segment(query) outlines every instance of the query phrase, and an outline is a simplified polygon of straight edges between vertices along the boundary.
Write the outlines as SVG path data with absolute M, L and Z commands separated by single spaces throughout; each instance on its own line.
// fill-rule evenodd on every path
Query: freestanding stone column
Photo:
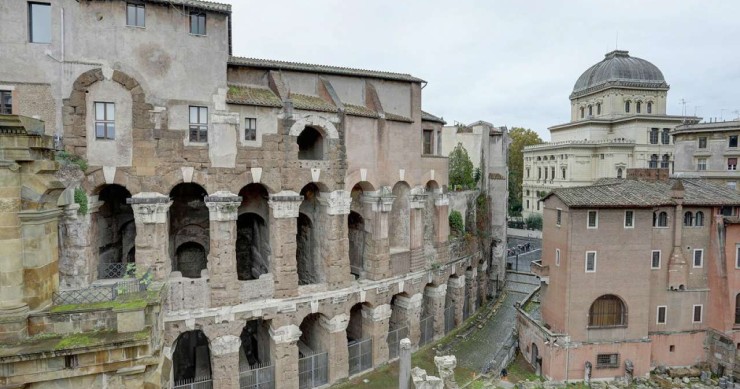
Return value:
M 324 333 L 320 334 L 321 340 L 321 344 L 328 353 L 329 363 L 329 383 L 333 383 L 340 379 L 348 377 L 349 373 L 348 348 L 348 344 L 346 330 L 349 323 L 349 316 L 345 314 L 339 314 L 330 319 L 322 315 L 319 321 L 321 327 Z
M 209 282 L 211 290 L 211 300 L 213 306 L 226 306 L 238 304 L 240 300 L 239 291 L 240 290 L 236 268 L 236 223 L 238 216 L 238 208 L 242 201 L 242 197 L 226 192 L 219 191 L 205 198 L 205 203 L 209 210 L 209 218 L 210 248 L 208 255 Z
M 466 290 L 468 302 L 468 315 L 471 316 L 477 309 L 477 268 L 473 268 L 469 270 L 466 270 L 465 283 Z
M 383 304 L 373 308 L 365 305 L 362 306 L 362 320 L 363 334 L 368 334 L 373 340 L 373 366 L 376 367 L 388 361 L 389 357 L 389 349 L 387 341 L 389 324 L 389 320 L 392 312 L 390 304 Z
M 432 316 L 433 324 L 434 339 L 439 339 L 444 335 L 445 323 L 444 311 L 446 298 L 447 286 L 446 284 L 435 286 L 426 286 L 424 290 L 426 309 L 428 315 Z
M 369 225 L 365 227 L 370 233 L 371 237 L 366 242 L 365 250 L 364 265 L 368 279 L 373 280 L 380 280 L 390 277 L 390 258 L 388 232 L 389 226 L 389 222 L 388 217 L 391 210 L 394 198 L 389 188 L 385 187 L 383 189 L 373 192 L 365 192 L 361 199 L 364 211 L 365 221 Z
M 411 377 L 411 341 L 407 338 L 405 338 L 400 341 L 399 357 L 399 389 L 409 389 L 409 385 Z
M 298 358 L 298 350 L 297 343 L 301 335 L 300 327 L 293 325 L 287 325 L 276 329 L 270 328 L 270 335 L 271 339 L 270 352 L 275 373 L 276 388 L 294 389 L 298 389 L 299 385 Z
M 330 290 L 342 288 L 348 286 L 353 278 L 350 271 L 347 215 L 349 214 L 351 200 L 350 193 L 342 190 L 338 190 L 328 193 L 321 193 L 318 198 L 325 213 L 319 217 L 319 226 L 314 226 L 324 229 L 324 238 L 319 243 L 319 251 L 323 257 L 327 285 Z
M 235 389 L 239 389 L 239 351 L 241 344 L 239 337 L 232 335 L 225 335 L 215 339 L 210 343 L 211 359 L 211 368 L 214 388 Z
M 457 327 L 464 321 L 463 309 L 465 292 L 464 292 L 466 281 L 466 276 L 461 276 L 457 277 L 450 277 L 447 284 L 448 285 L 446 298 L 450 301 L 450 304 L 454 304 L 454 326 Z
M 271 196 L 268 202 L 270 210 L 270 245 L 272 253 L 272 259 L 270 263 L 270 271 L 274 276 L 275 287 L 274 292 L 274 298 L 281 298 L 297 296 L 298 292 L 298 277 L 296 255 L 296 244 L 297 222 L 300 207 L 303 197 L 294 191 L 283 191 Z
M 418 347 L 421 335 L 420 330 L 421 310 L 423 298 L 422 292 L 409 297 L 401 295 L 395 297 L 395 306 L 402 311 L 401 317 L 404 317 L 406 321 L 405 325 L 408 327 L 408 336 L 414 348 Z
M 136 228 L 135 248 L 137 267 L 151 270 L 155 280 L 165 280 L 170 274 L 172 267 L 172 262 L 169 252 L 169 231 L 168 210 L 172 203 L 169 196 L 153 192 L 143 192 L 132 196 L 127 202 L 132 206 Z

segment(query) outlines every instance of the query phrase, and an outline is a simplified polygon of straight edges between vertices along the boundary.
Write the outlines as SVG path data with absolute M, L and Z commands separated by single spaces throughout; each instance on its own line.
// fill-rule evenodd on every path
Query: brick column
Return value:
M 339 314 L 328 320 L 325 316 L 321 316 L 319 323 L 324 333 L 320 334 L 322 347 L 328 352 L 329 367 L 328 376 L 330 385 L 340 379 L 348 377 L 349 373 L 348 356 L 348 344 L 346 330 L 349 323 L 349 316 L 345 314 Z
M 477 309 L 477 268 L 473 268 L 470 270 L 466 270 L 465 281 L 465 288 L 467 289 L 468 297 L 469 315 L 471 316 Z
M 270 232 L 270 246 L 272 253 L 269 271 L 273 274 L 275 283 L 274 298 L 280 298 L 298 296 L 298 279 L 296 253 L 297 218 L 299 213 L 299 208 L 303 198 L 298 193 L 291 191 L 283 191 L 271 196 L 268 202 L 270 210 L 269 224 Z
M 209 210 L 209 224 L 210 246 L 208 257 L 208 267 L 212 306 L 226 306 L 238 304 L 240 300 L 239 291 L 240 290 L 236 268 L 236 223 L 238 215 L 238 208 L 242 201 L 241 197 L 228 192 L 219 191 L 205 198 L 205 203 Z
M 463 321 L 464 290 L 466 282 L 466 276 L 460 276 L 458 277 L 450 277 L 447 283 L 447 288 L 446 299 L 450 301 L 450 304 L 454 304 L 454 326 L 456 327 L 460 325 Z
M 135 247 L 137 267 L 151 270 L 155 280 L 163 280 L 168 277 L 172 269 L 172 260 L 169 253 L 169 229 L 168 210 L 172 203 L 169 196 L 153 192 L 143 192 L 132 196 L 127 202 L 132 206 L 135 222 L 136 230 Z
M 446 284 L 436 286 L 426 286 L 424 290 L 425 310 L 427 314 L 433 317 L 434 340 L 440 338 L 444 335 L 445 321 L 444 313 L 447 288 Z
M 214 388 L 235 389 L 239 389 L 239 349 L 241 345 L 241 341 L 239 337 L 232 335 L 219 336 L 210 342 L 211 361 L 211 368 Z
M 420 330 L 421 310 L 423 299 L 422 293 L 418 293 L 409 297 L 400 295 L 396 296 L 395 301 L 396 309 L 400 309 L 402 312 L 400 316 L 405 319 L 406 323 L 405 324 L 408 328 L 408 337 L 415 349 L 417 348 L 420 340 Z
M 275 388 L 298 389 L 299 385 L 298 364 L 299 355 L 297 343 L 301 335 L 300 327 L 293 325 L 288 325 L 274 329 L 271 326 L 269 331 L 271 340 L 270 347 L 270 353 L 274 367 L 275 375 Z
M 436 236 L 435 237 L 435 244 L 443 243 L 448 241 L 449 233 L 449 198 L 446 194 L 440 193 L 435 195 L 434 204 L 434 219 Z
M 373 366 L 376 367 L 388 361 L 389 357 L 389 350 L 387 340 L 389 324 L 389 320 L 392 312 L 390 304 L 384 304 L 373 308 L 365 305 L 362 306 L 362 321 L 363 333 L 373 338 Z
M 389 224 L 388 217 L 391 210 L 394 198 L 389 189 L 385 188 L 374 192 L 365 192 L 361 199 L 363 206 L 363 216 L 365 216 L 366 230 L 370 232 L 370 238 L 366 240 L 364 264 L 367 273 L 367 278 L 371 280 L 381 280 L 390 277 L 390 258 L 388 234 Z
M 315 226 L 323 229 L 323 238 L 319 243 L 319 251 L 322 255 L 326 272 L 326 282 L 329 290 L 338 289 L 349 286 L 350 282 L 355 278 L 350 273 L 348 228 L 347 215 L 349 214 L 351 200 L 350 193 L 342 190 L 338 190 L 327 193 L 321 193 L 318 198 L 322 207 L 325 212 L 319 214 L 319 226 Z

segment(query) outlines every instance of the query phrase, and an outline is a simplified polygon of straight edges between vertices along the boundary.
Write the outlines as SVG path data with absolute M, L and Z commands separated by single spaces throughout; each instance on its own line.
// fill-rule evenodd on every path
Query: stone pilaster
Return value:
M 457 327 L 464 321 L 463 314 L 463 310 L 465 294 L 466 276 L 460 276 L 458 277 L 452 277 L 448 279 L 447 286 L 446 299 L 450 305 L 454 305 L 454 326 Z
M 321 328 L 325 333 L 321 335 L 323 349 L 328 352 L 329 364 L 329 370 L 328 374 L 329 384 L 349 376 L 348 345 L 346 329 L 349 323 L 349 317 L 345 314 L 339 314 L 330 319 L 322 316 L 319 322 Z
M 434 203 L 434 212 L 435 234 L 435 243 L 440 244 L 448 241 L 449 232 L 449 197 L 445 194 L 440 193 L 435 196 Z
M 390 259 L 388 233 L 389 225 L 389 216 L 395 196 L 392 195 L 389 189 L 373 192 L 368 192 L 364 193 L 361 199 L 363 206 L 365 222 L 370 224 L 365 229 L 370 231 L 371 237 L 366 241 L 365 254 L 365 261 L 364 266 L 366 270 L 367 278 L 371 280 L 380 280 L 390 277 Z
M 300 327 L 293 325 L 287 325 L 276 329 L 270 328 L 270 334 L 271 340 L 270 349 L 270 353 L 274 367 L 276 383 L 275 388 L 296 389 L 299 387 L 299 382 L 298 365 L 299 353 L 297 343 L 301 335 Z
M 398 309 L 402 311 L 400 317 L 405 318 L 405 324 L 408 328 L 408 337 L 415 348 L 418 347 L 421 333 L 420 330 L 420 325 L 423 297 L 423 293 L 418 293 L 409 297 L 400 295 L 395 297 L 394 309 Z
M 473 268 L 470 270 L 466 270 L 465 279 L 466 296 L 468 300 L 468 308 L 469 306 L 468 314 L 471 316 L 477 309 L 477 293 L 478 289 L 477 284 L 477 268 Z
M 239 304 L 239 285 L 236 267 L 236 223 L 238 216 L 238 208 L 242 201 L 242 197 L 228 192 L 217 192 L 205 198 L 205 203 L 209 210 L 210 249 L 208 255 L 209 282 L 211 290 L 211 301 L 213 306 L 226 306 Z
M 424 292 L 425 310 L 428 316 L 432 316 L 433 324 L 434 339 L 441 338 L 444 334 L 445 322 L 444 313 L 447 289 L 447 285 L 445 284 L 435 286 L 429 286 L 425 287 Z
M 25 281 L 24 290 L 24 300 L 32 311 L 50 305 L 52 301 L 52 294 L 59 289 L 58 258 L 58 219 L 63 210 L 56 208 L 47 210 L 25 210 L 18 213 L 20 221 L 21 236 L 23 237 L 23 277 Z
M 388 361 L 389 357 L 389 350 L 387 340 L 389 324 L 389 320 L 392 312 L 390 304 L 384 304 L 373 308 L 363 305 L 361 311 L 363 323 L 363 334 L 366 334 L 373 339 L 373 366 L 376 367 Z
M 0 161 L 0 258 L 2 258 L 2 266 L 0 266 L 0 313 L 11 312 L 19 310 L 27 310 L 27 305 L 24 301 L 23 292 L 24 288 L 23 265 L 23 244 L 21 235 L 20 222 L 18 215 L 21 209 L 21 181 L 20 166 L 12 162 Z M 0 328 L 0 342 L 3 338 L 12 339 L 14 331 L 2 324 Z
M 353 279 L 350 271 L 349 256 L 349 247 L 347 217 L 350 211 L 350 193 L 342 190 L 338 190 L 328 193 L 322 193 L 318 198 L 324 211 L 319 217 L 319 227 L 324 229 L 323 239 L 319 242 L 319 251 L 323 258 L 327 285 L 330 290 L 342 288 L 348 286 Z
M 151 270 L 155 280 L 163 280 L 168 277 L 172 269 L 172 262 L 169 252 L 169 228 L 168 211 L 172 202 L 168 196 L 154 192 L 143 192 L 132 196 L 127 202 L 132 206 L 136 228 L 135 246 L 137 267 Z
M 270 219 L 269 223 L 270 233 L 270 245 L 272 252 L 272 256 L 270 272 L 274 275 L 275 284 L 274 297 L 279 298 L 298 296 L 298 277 L 296 255 L 296 243 L 297 221 L 299 210 L 303 197 L 293 191 L 283 191 L 270 196 L 268 203 L 270 210 Z
M 211 368 L 214 388 L 235 389 L 239 389 L 239 349 L 241 345 L 241 341 L 238 336 L 231 335 L 219 336 L 210 342 L 211 361 Z
M 424 211 L 426 204 L 426 195 L 423 188 L 415 188 L 411 190 L 409 197 L 410 213 L 410 226 L 409 230 L 410 236 L 410 248 L 412 251 L 423 247 L 424 215 Z

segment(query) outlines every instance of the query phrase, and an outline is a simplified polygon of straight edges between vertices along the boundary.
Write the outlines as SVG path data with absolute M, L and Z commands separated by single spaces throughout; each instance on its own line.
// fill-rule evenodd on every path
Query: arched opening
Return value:
M 170 208 L 170 249 L 173 256 L 173 271 L 180 271 L 184 277 L 199 278 L 202 270 L 206 268 L 210 241 L 209 232 L 209 212 L 203 198 L 208 194 L 200 185 L 192 183 L 181 183 L 174 187 L 170 193 L 173 202 Z
M 705 226 L 704 225 L 704 215 L 702 211 L 697 211 L 695 215 L 695 221 L 694 225 L 697 227 Z
M 422 346 L 432 341 L 434 337 L 434 319 L 435 303 L 427 291 L 428 288 L 435 288 L 434 284 L 430 283 L 425 286 L 425 292 L 423 295 L 420 320 L 420 340 L 419 345 Z
M 310 183 L 302 189 L 300 194 L 305 198 L 298 209 L 300 210 L 297 222 L 296 245 L 296 252 L 297 268 L 299 280 L 299 285 L 304 285 L 320 283 L 325 281 L 325 276 L 321 259 L 319 253 L 320 242 L 322 238 L 321 233 L 316 227 L 316 223 L 320 223 L 322 216 L 319 202 L 320 192 L 319 188 L 315 183 Z
M 647 113 L 650 114 L 652 113 L 652 102 L 648 102 L 647 105 Z
M 667 227 L 668 225 L 668 217 L 667 213 L 663 211 L 659 212 L 658 213 L 657 211 L 653 213 L 653 227 Z
M 617 173 L 617 178 L 623 178 L 623 172 L 622 168 L 618 168 Z
M 350 270 L 353 275 L 357 278 L 360 278 L 364 270 L 364 261 L 366 237 L 365 226 L 364 220 L 360 214 L 351 210 L 348 219 L 348 232 L 349 248 Z
M 603 295 L 593 302 L 589 310 L 589 327 L 599 327 L 622 326 L 627 325 L 627 315 L 626 308 L 622 300 L 618 297 L 614 295 Z
M 370 333 L 363 328 L 363 319 L 362 315 L 363 303 L 357 303 L 350 309 L 350 318 L 347 329 L 348 354 L 349 374 L 351 376 L 372 368 L 372 338 Z
M 270 363 L 270 347 L 269 324 L 261 319 L 247 321 L 240 335 L 241 345 L 239 352 L 239 367 L 241 372 L 247 371 Z
M 404 292 L 393 296 L 391 300 L 391 315 L 389 320 L 389 324 L 387 341 L 389 349 L 389 359 L 393 359 L 399 357 L 399 348 L 401 340 L 408 337 L 409 332 L 407 311 L 398 300 L 409 298 Z
M 638 101 L 637 103 L 636 101 L 636 107 L 635 105 L 636 113 L 641 113 L 642 102 Z
M 172 359 L 173 367 L 173 376 L 176 387 L 180 383 L 190 383 L 194 380 L 206 379 L 211 377 L 211 363 L 209 345 L 209 340 L 202 331 L 198 330 L 183 332 L 175 342 Z
M 650 158 L 649 164 L 649 168 L 657 168 L 658 166 L 658 155 L 656 154 L 652 154 Z
M 683 223 L 685 227 L 692 227 L 694 223 L 694 218 L 692 212 L 688 211 L 684 213 L 684 219 Z
M 263 274 L 269 273 L 271 252 L 269 228 L 267 223 L 268 207 L 267 203 L 268 193 L 264 187 L 258 184 L 250 184 L 241 189 L 239 194 L 242 198 L 242 203 L 239 208 L 239 216 L 237 220 L 236 257 L 238 280 L 250 280 L 257 279 Z
M 127 263 L 135 263 L 135 245 L 136 229 L 132 207 L 125 201 L 132 196 L 125 187 L 114 184 L 103 186 L 99 193 L 99 199 L 103 204 L 95 215 L 97 226 L 97 244 L 99 256 L 99 278 L 120 278 L 125 275 Z
M 297 138 L 297 141 L 299 148 L 298 158 L 304 160 L 319 160 L 323 159 L 324 150 L 323 137 L 318 130 L 307 125 Z
M 625 112 L 628 113 L 630 112 L 630 109 L 631 103 L 629 100 L 625 102 Z
M 530 358 L 530 362 L 535 369 L 537 369 L 537 362 L 539 355 L 538 349 L 537 345 L 533 342 L 530 349 L 531 353 Z
M 326 331 L 321 328 L 320 320 L 322 315 L 318 313 L 310 314 L 304 318 L 299 327 L 301 334 L 298 343 L 299 358 L 301 358 L 326 351 L 322 340 L 322 331 Z
M 389 242 L 391 253 L 410 250 L 410 206 L 408 197 L 410 190 L 409 186 L 404 182 L 399 182 L 392 188 L 392 193 L 395 197 L 390 214 L 389 227 Z

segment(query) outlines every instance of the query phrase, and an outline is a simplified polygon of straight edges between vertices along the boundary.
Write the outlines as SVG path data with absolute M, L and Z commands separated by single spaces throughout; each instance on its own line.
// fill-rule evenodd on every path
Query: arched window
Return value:
M 625 104 L 625 112 L 628 113 L 630 112 L 630 106 L 631 102 L 630 101 L 626 101 Z
M 652 154 L 649 163 L 649 168 L 657 168 L 658 166 L 658 155 L 656 154 Z
M 652 113 L 652 102 L 648 102 L 647 105 L 647 113 L 650 114 Z
M 636 104 L 636 113 L 641 113 L 641 102 L 638 101 Z
M 600 115 L 601 113 L 601 103 L 597 103 L 597 115 Z
M 692 212 L 688 211 L 689 212 L 685 212 L 684 217 L 684 226 L 689 227 L 693 226 L 694 222 L 694 218 Z
M 618 168 L 617 174 L 617 178 L 623 178 L 622 175 L 623 177 L 623 172 L 622 168 Z
M 694 224 L 694 226 L 699 227 L 703 226 L 704 224 L 704 217 L 703 212 L 699 211 L 697 211 L 695 215 Z
M 592 105 L 589 105 L 588 108 L 588 115 L 591 116 L 593 115 L 593 109 Z
M 584 118 L 584 111 L 585 113 L 584 107 L 581 107 L 580 110 L 580 117 L 583 118 Z
M 315 129 L 316 128 L 306 126 L 297 138 L 297 141 L 299 148 L 298 158 L 304 160 L 319 160 L 323 159 L 324 148 L 323 145 L 323 138 L 320 132 Z
M 659 133 L 657 132 L 660 131 L 656 128 L 652 128 L 650 131 L 649 136 L 649 140 L 650 144 L 658 144 L 658 137 Z
M 655 211 L 653 215 L 653 227 L 666 227 L 668 226 L 667 213 L 663 211 L 659 212 Z
M 662 157 L 661 164 L 660 168 L 669 168 L 670 157 L 668 154 L 664 154 Z
M 598 327 L 623 326 L 627 324 L 627 318 L 626 309 L 621 299 L 614 295 L 603 295 L 594 301 L 591 306 L 589 312 L 589 327 Z
M 662 144 L 666 144 L 664 145 L 670 144 L 670 129 L 666 128 L 664 128 L 662 132 Z

